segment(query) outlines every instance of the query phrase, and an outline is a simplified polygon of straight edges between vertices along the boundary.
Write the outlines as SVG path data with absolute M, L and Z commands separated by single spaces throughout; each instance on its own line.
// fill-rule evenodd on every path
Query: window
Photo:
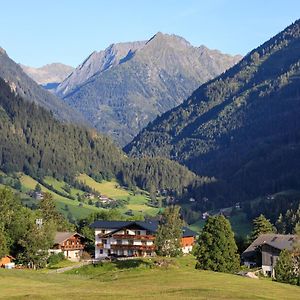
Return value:
M 103 249 L 100 249 L 99 252 L 101 254 L 103 254 Z
M 134 241 L 132 240 L 128 240 L 128 244 L 131 245 L 135 244 L 134 243 Z
M 105 234 L 105 230 L 103 228 L 101 231 L 102 234 Z
M 137 235 L 141 235 L 141 231 L 137 230 L 139 231 L 135 231 L 136 236 Z
M 107 244 L 107 240 L 106 239 L 102 239 L 102 243 L 106 245 Z
M 116 243 L 117 241 L 117 245 L 121 245 L 122 244 L 122 240 L 117 240 Z

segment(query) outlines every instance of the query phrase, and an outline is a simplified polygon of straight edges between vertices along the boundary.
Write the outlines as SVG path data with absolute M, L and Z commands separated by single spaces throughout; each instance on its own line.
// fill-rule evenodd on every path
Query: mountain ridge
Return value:
M 57 93 L 70 105 L 82 113 L 99 131 L 107 134 L 120 144 L 124 145 L 128 142 L 145 126 L 157 116 L 179 104 L 200 84 L 218 75 L 237 62 L 241 57 L 227 55 L 215 50 L 210 50 L 204 46 L 198 47 L 193 46 L 183 38 L 175 35 L 163 34 L 159 32 L 147 41 L 117 44 L 113 44 L 105 50 L 91 54 L 67 79 L 58 86 Z M 84 67 L 83 75 L 88 74 L 88 77 L 78 78 L 78 74 L 82 73 Z M 73 80 L 75 84 L 67 84 Z M 62 96 L 61 92 L 62 88 L 65 92 Z M 96 60 L 98 55 L 101 60 Z
M 64 121 L 77 123 L 87 125 L 88 123 L 82 116 L 82 115 L 60 99 L 47 91 L 40 86 L 24 72 L 20 66 L 10 58 L 3 48 L 0 52 L 0 77 L 4 79 L 9 85 L 12 90 L 26 100 L 31 102 L 35 102 L 53 113 L 57 118 Z
M 28 66 L 21 64 L 20 65 L 24 72 L 36 82 L 44 87 L 48 85 L 52 85 L 56 84 L 56 86 L 69 76 L 74 69 L 73 67 L 60 63 L 50 63 L 50 64 L 43 65 L 45 66 L 35 68 L 35 67 Z

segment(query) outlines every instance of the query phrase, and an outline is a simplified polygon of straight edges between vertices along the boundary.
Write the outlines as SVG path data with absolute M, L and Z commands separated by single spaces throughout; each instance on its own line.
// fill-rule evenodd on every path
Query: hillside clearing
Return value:
M 85 217 L 92 213 L 93 212 L 98 211 L 101 209 L 95 207 L 95 206 L 88 205 L 83 203 L 81 208 L 80 206 L 79 208 L 79 202 L 76 200 L 72 200 L 57 194 L 54 192 L 50 190 L 41 184 L 40 183 L 41 189 L 42 191 L 50 193 L 55 201 L 57 207 L 60 212 L 67 216 L 70 211 L 71 215 L 77 219 L 79 219 Z M 24 191 L 33 190 L 38 183 L 36 180 L 27 175 L 22 175 L 20 179 L 22 185 L 24 189 Z M 68 208 L 68 210 L 66 210 L 66 209 L 66 204 Z

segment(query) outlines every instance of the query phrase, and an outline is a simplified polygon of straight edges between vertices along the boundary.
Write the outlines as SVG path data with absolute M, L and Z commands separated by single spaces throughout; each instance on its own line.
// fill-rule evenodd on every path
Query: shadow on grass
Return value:
M 118 260 L 113 262 L 113 263 L 117 269 L 126 269 L 137 268 L 142 266 L 147 267 L 151 267 L 153 263 L 151 262 L 140 259 L 133 259 L 131 260 Z

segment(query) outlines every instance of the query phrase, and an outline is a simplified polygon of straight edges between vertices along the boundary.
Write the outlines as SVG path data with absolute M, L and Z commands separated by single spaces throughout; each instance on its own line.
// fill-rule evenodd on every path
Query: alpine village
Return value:
M 0 299 L 300 299 L 300 19 L 277 30 L 274 36 L 241 54 L 226 54 L 203 45 L 195 46 L 179 35 L 158 32 L 137 41 L 117 43 L 111 30 L 105 49 L 88 53 L 86 49 L 98 45 L 104 30 L 96 38 L 86 39 L 78 32 L 76 37 L 82 44 L 80 51 L 87 57 L 76 67 L 61 63 L 51 63 L 39 68 L 19 63 L 31 38 L 35 31 L 25 33 L 27 41 L 14 39 L 15 52 L 4 33 L 0 51 Z M 57 18 L 69 18 L 66 3 L 70 6 L 70 13 L 79 10 L 83 3 L 62 1 L 63 14 L 57 12 Z M 68 43 L 67 35 L 73 25 L 65 23 L 65 27 L 55 33 L 57 38 L 64 32 L 62 42 Z M 89 1 L 89 13 L 94 16 L 93 10 L 104 6 L 104 1 Z M 119 8 L 114 7 L 116 15 L 111 11 L 101 12 L 115 18 L 126 4 L 118 0 Z M 131 11 L 132 18 L 143 12 L 143 3 L 135 3 L 137 11 Z M 49 3 L 36 11 L 54 11 Z M 30 0 L 27 7 L 22 4 L 25 16 L 34 1 Z M 198 12 L 191 9 L 185 11 L 196 18 Z M 189 29 L 201 39 L 200 29 Z M 268 27 L 277 29 L 270 16 Z M 90 24 L 88 14 L 80 22 Z M 260 33 L 252 29 L 253 41 Z M 167 5 L 154 0 L 152 6 Z M 58 51 L 54 43 L 49 53 Z M 175 1 L 165 1 L 175 6 L 180 4 Z M 298 10 L 290 3 L 289 11 Z M 214 1 L 198 1 L 204 5 Z M 100 30 L 100 21 L 93 31 Z M 148 22 L 145 18 L 137 27 Z M 44 35 L 55 35 L 46 30 Z M 7 31 L 10 25 L 2 23 Z M 26 21 L 22 30 L 27 31 Z

